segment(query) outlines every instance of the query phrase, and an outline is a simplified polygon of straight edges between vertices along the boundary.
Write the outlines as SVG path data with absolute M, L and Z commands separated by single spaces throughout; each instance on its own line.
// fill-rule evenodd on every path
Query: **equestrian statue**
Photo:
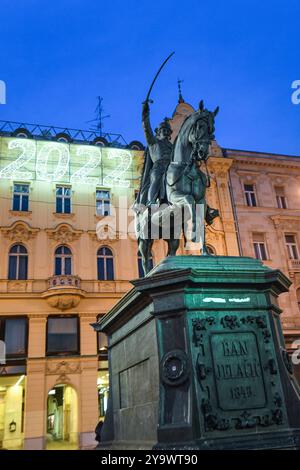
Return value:
M 165 118 L 153 132 L 150 121 L 150 94 L 155 81 L 162 68 L 173 54 L 173 52 L 161 66 L 153 81 L 143 105 L 142 114 L 142 122 L 147 144 L 139 191 L 134 205 L 136 229 L 139 249 L 145 274 L 149 272 L 151 268 L 152 246 L 155 239 L 164 239 L 168 245 L 168 256 L 176 255 L 182 234 L 185 241 L 185 249 L 189 250 L 192 245 L 200 246 L 202 255 L 209 255 L 205 243 L 205 223 L 211 225 L 215 217 L 219 215 L 218 210 L 209 207 L 205 198 L 207 188 L 210 184 L 210 179 L 207 167 L 207 161 L 209 153 L 209 147 L 214 137 L 215 128 L 214 123 L 219 107 L 212 112 L 205 109 L 203 101 L 200 101 L 199 109 L 185 119 L 173 144 L 171 142 L 172 130 L 168 118 Z

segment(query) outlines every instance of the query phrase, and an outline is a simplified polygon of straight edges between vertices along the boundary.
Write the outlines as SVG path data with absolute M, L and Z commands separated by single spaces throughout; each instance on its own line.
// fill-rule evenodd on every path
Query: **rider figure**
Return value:
M 146 139 L 149 150 L 150 157 L 152 161 L 152 166 L 150 174 L 150 184 L 147 197 L 147 207 L 157 203 L 157 199 L 160 202 L 164 202 L 166 198 L 165 189 L 165 177 L 167 169 L 171 160 L 171 156 L 173 147 L 172 143 L 170 142 L 172 131 L 171 127 L 167 118 L 155 129 L 155 136 L 152 130 L 150 122 L 150 114 L 149 103 L 145 102 L 143 105 L 142 116 L 142 121 Z

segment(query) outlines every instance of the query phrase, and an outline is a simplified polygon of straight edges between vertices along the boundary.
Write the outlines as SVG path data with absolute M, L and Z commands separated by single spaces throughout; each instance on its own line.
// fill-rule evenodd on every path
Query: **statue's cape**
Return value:
M 136 204 L 141 204 L 145 206 L 147 204 L 149 185 L 150 187 L 150 173 L 153 166 L 153 164 L 152 160 L 150 156 L 149 148 L 147 147 L 144 154 L 144 162 L 142 171 L 140 187 L 139 192 L 136 199 Z

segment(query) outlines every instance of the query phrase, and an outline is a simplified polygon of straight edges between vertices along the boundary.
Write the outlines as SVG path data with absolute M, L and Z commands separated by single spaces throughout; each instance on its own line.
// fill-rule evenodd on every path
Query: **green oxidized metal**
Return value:
M 298 426 L 300 406 L 298 394 L 288 398 L 285 389 L 298 390 L 298 385 L 285 364 L 290 365 L 284 344 L 279 317 L 280 311 L 276 298 L 279 294 L 288 290 L 290 282 L 280 271 L 271 269 L 251 258 L 200 256 L 179 256 L 165 259 L 151 274 L 147 284 L 154 302 L 154 313 L 156 317 L 161 361 L 161 390 L 159 434 L 163 442 L 156 447 L 166 447 L 167 427 L 173 427 L 173 442 L 177 435 L 182 440 L 180 429 L 185 427 L 187 434 L 191 433 L 192 440 L 202 448 L 264 447 L 269 444 L 263 439 L 266 432 L 269 440 L 274 432 L 273 447 L 285 446 L 279 436 L 276 443 L 276 434 L 290 427 L 288 411 L 297 406 Z M 231 440 L 236 436 L 246 438 L 243 445 Z M 259 434 L 262 442 L 256 441 Z M 182 347 L 178 346 L 182 336 Z M 179 292 L 182 297 L 180 302 L 178 296 Z M 158 282 L 160 289 L 155 288 Z M 143 289 L 141 282 L 138 287 Z M 144 282 L 146 287 L 147 277 Z
M 299 386 L 293 374 L 292 365 L 284 344 L 277 299 L 280 294 L 288 291 L 290 280 L 278 270 L 269 269 L 256 259 L 240 257 L 203 256 L 178 256 L 166 258 L 143 279 L 133 281 L 134 288 L 102 322 L 101 330 L 109 332 L 112 338 L 122 322 L 130 321 L 146 305 L 150 306 L 153 320 L 156 324 L 157 353 L 159 368 L 157 442 L 155 449 L 225 449 L 300 448 L 300 415 Z M 120 410 L 120 420 L 122 425 L 122 414 Z M 114 404 L 115 413 L 119 412 Z

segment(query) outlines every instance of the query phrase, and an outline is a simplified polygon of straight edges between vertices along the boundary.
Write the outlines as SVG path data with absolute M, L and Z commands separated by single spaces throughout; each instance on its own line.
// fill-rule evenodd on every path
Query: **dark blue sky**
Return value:
M 141 128 L 141 105 L 154 74 L 165 57 L 172 51 L 177 52 L 163 71 L 153 90 L 152 122 L 154 127 L 163 117 L 172 115 L 177 102 L 177 77 L 183 79 L 183 95 L 185 100 L 195 106 L 202 97 L 209 108 L 221 106 L 216 125 L 216 140 L 224 147 L 265 151 L 300 155 L 300 107 L 291 103 L 291 82 L 300 78 L 299 57 L 300 4 L 298 0 L 283 1 L 269 0 L 228 0 L 216 1 L 188 0 L 139 1 L 133 0 L 58 0 L 45 1 L 37 0 L 0 0 L 0 78 L 7 82 L 7 105 L 0 105 L 0 119 L 29 122 L 87 129 L 86 121 L 93 118 L 97 95 L 103 96 L 105 111 L 112 117 L 105 121 L 105 130 L 122 134 L 127 142 L 135 139 L 144 140 Z

